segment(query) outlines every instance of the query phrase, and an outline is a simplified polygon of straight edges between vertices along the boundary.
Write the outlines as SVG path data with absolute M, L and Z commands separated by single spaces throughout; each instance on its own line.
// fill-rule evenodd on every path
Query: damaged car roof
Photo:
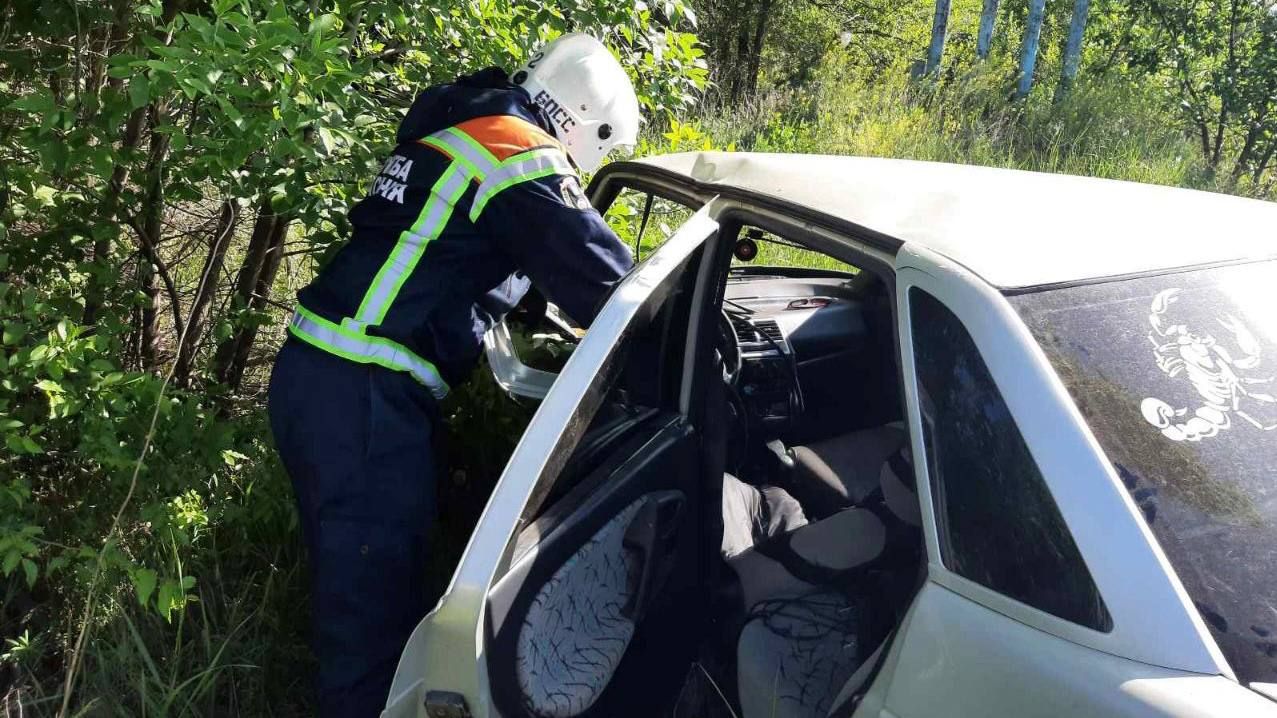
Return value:
M 920 161 L 838 156 L 723 152 L 696 152 L 661 155 L 623 163 L 679 175 L 701 186 L 702 192 L 710 195 L 721 188 L 782 200 L 897 241 L 921 245 L 959 262 L 996 286 L 1009 289 L 1081 281 L 1277 255 L 1277 203 L 1207 192 L 1096 178 Z

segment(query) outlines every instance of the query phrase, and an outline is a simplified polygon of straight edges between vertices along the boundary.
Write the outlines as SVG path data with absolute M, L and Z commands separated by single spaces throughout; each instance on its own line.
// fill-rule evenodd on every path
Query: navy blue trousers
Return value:
M 293 485 L 309 557 L 312 621 L 312 648 L 318 660 L 317 686 L 319 715 L 346 718 L 377 716 L 385 705 L 398 658 L 413 628 L 426 612 L 424 578 L 428 534 L 435 515 L 435 453 L 432 446 L 439 421 L 437 406 L 427 390 L 406 374 L 376 366 L 352 363 L 290 337 L 277 357 L 269 391 L 269 414 L 276 445 Z

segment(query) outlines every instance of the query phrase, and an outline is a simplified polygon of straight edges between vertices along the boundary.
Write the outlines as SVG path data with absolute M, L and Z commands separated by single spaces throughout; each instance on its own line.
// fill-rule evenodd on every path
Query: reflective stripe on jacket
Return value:
M 549 122 L 523 91 L 504 82 L 504 75 L 479 75 L 423 92 L 399 131 L 399 144 L 372 183 L 369 193 L 350 213 L 353 236 L 309 286 L 299 292 L 299 308 L 288 328 L 295 336 L 344 358 L 408 372 L 441 398 L 473 369 L 486 329 L 520 300 L 531 282 L 576 320 L 588 324 L 611 285 L 631 267 L 629 252 L 585 199 L 579 180 L 560 143 L 548 132 Z

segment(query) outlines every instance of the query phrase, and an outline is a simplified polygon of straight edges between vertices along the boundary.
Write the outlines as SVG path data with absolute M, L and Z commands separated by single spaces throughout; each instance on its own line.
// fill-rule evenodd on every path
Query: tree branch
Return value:
M 295 312 L 295 307 L 271 299 L 255 292 L 250 296 L 272 306 L 286 311 L 290 313 Z
M 181 307 L 179 294 L 168 267 L 159 254 L 155 245 L 134 216 L 126 217 L 126 222 L 134 231 L 137 235 L 145 257 L 156 269 L 163 282 L 170 301 L 170 306 L 173 316 L 175 333 L 180 336 L 183 332 L 182 328 L 184 324 L 181 315 Z

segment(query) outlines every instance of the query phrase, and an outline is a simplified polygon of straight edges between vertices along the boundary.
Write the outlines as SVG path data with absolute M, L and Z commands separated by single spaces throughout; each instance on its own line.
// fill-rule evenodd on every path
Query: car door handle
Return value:
M 650 494 L 627 527 L 622 543 L 628 559 L 633 561 L 629 564 L 628 587 L 629 598 L 621 610 L 621 615 L 636 623 L 643 617 L 652 595 L 664 583 L 672 566 L 668 559 L 675 548 L 685 497 L 681 491 L 670 490 Z

